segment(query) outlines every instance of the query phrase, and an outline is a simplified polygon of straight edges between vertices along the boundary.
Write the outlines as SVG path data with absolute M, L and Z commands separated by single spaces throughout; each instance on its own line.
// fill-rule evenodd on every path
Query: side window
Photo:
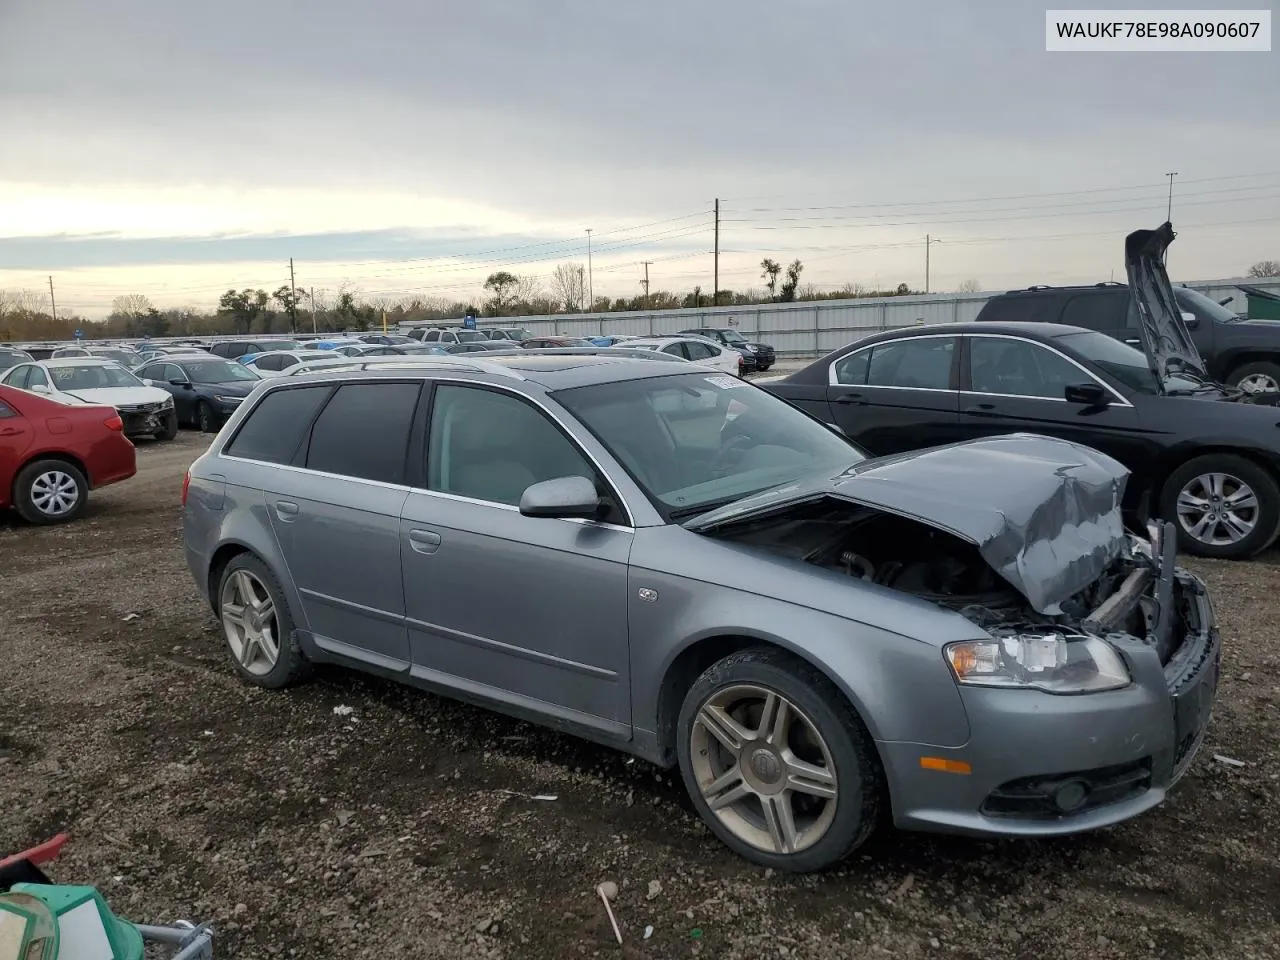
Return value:
M 282 355 L 277 358 L 278 362 L 278 367 L 275 369 L 283 370 L 296 365 L 299 361 L 297 357 L 286 355 Z
M 424 342 L 438 342 L 440 339 L 440 332 L 437 330 L 428 330 L 423 336 L 422 338 Z
M 949 390 L 952 365 L 956 342 L 955 337 L 917 337 L 875 345 L 872 349 L 867 371 L 867 385 L 874 386 Z
M 1124 323 L 1124 330 L 1135 331 L 1140 329 L 1140 322 L 1137 307 L 1132 297 L 1126 298 L 1126 309 Z
M 1065 305 L 1060 319 L 1061 323 L 1102 332 L 1114 332 L 1124 327 L 1126 308 L 1131 299 L 1126 292 L 1122 295 L 1111 293 L 1088 293 L 1072 297 Z
M 1065 387 L 1088 381 L 1090 376 L 1053 351 L 1031 342 L 993 337 L 972 337 L 970 343 L 971 383 L 974 392 L 989 394 L 1062 400 Z
M 14 368 L 6 374 L 1 382 L 17 388 L 25 388 L 28 376 L 32 368 L 27 366 L 19 366 Z
M 436 389 L 428 447 L 428 486 L 430 490 L 516 506 L 525 489 L 536 482 L 567 476 L 584 476 L 598 482 L 596 471 L 577 448 L 547 416 L 526 401 L 506 393 L 451 385 L 439 385 Z
M 6 419 L 15 417 L 16 415 L 14 410 L 2 401 L 0 401 L 0 419 Z
M 45 371 L 41 368 L 32 366 L 29 370 L 26 382 L 26 386 L 28 389 L 35 386 L 49 386 L 49 381 Z
M 707 344 L 699 343 L 695 341 L 685 342 L 685 345 L 689 359 L 695 361 L 709 358 L 717 354 L 715 349 Z
M 273 463 L 286 463 L 291 459 L 312 419 L 331 391 L 329 386 L 283 389 L 268 393 L 250 413 L 225 450 L 228 455 Z
M 688 357 L 686 353 L 683 349 L 683 345 L 680 343 L 672 343 L 662 348 L 662 352 L 663 352 L 682 358 Z
M 871 353 L 871 349 L 864 349 L 850 354 L 835 362 L 834 369 L 837 383 L 844 385 L 865 385 L 867 381 L 867 375 Z
M 184 370 L 175 364 L 164 364 L 163 371 L 161 378 L 167 381 L 176 380 L 188 382 L 189 378 Z
M 160 364 L 152 364 L 144 367 L 137 371 L 137 375 L 140 379 L 149 380 L 162 379 L 162 369 Z
M 319 416 L 312 431 L 305 464 L 308 469 L 393 484 L 403 484 L 410 429 L 421 387 L 417 383 L 372 383 L 341 386 Z M 377 423 L 377 429 L 368 429 L 371 423 Z
M 211 350 L 214 354 L 226 358 L 230 358 L 234 356 L 231 344 L 225 343 L 219 343 L 212 346 Z
M 261 370 L 278 371 L 282 369 L 282 357 L 278 355 L 273 356 L 267 356 L 255 361 L 253 365 Z

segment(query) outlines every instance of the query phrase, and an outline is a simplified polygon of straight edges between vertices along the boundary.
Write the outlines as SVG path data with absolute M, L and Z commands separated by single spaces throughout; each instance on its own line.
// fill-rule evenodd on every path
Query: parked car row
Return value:
M 330 368 L 270 379 L 254 390 L 187 474 L 182 493 L 185 553 L 196 586 L 217 617 L 235 668 L 246 682 L 274 689 L 302 680 L 315 663 L 341 663 L 582 735 L 678 771 L 700 816 L 726 845 L 761 865 L 795 871 L 821 869 L 857 849 L 883 819 L 904 828 L 992 836 L 1052 836 L 1112 825 L 1155 807 L 1187 769 L 1202 741 L 1216 694 L 1221 642 L 1203 581 L 1174 564 L 1172 525 L 1151 524 L 1144 537 L 1126 531 L 1122 515 L 1129 473 L 1115 458 L 1068 439 L 1013 432 L 878 458 L 776 394 L 682 357 L 611 347 L 554 350 L 555 364 L 531 350 L 433 361 L 380 358 L 314 361 Z M 965 355 L 962 332 L 948 355 L 910 360 L 920 377 Z

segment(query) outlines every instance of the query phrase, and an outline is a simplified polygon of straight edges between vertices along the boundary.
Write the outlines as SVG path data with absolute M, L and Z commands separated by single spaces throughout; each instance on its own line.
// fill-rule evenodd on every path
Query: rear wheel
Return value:
M 1232 372 L 1228 378 L 1228 385 L 1237 387 L 1247 393 L 1263 393 L 1280 391 L 1280 364 L 1268 361 L 1257 361 L 1244 364 Z
M 692 686 L 685 699 L 678 722 L 678 759 L 684 782 L 699 813 L 717 837 L 738 854 L 761 865 L 796 872 L 816 871 L 838 862 L 864 842 L 876 825 L 883 780 L 878 757 L 863 723 L 831 683 L 810 666 L 780 651 L 763 648 L 740 651 L 711 666 Z
M 309 665 L 296 643 L 293 620 L 280 583 L 266 565 L 255 556 L 246 553 L 234 557 L 223 571 L 219 581 L 216 612 L 221 622 L 225 638 L 238 673 L 251 683 L 267 688 L 280 688 L 296 682 L 308 672 Z
M 39 460 L 28 465 L 20 471 L 14 481 L 13 502 L 19 514 L 29 523 L 44 525 L 66 522 L 76 519 L 83 511 L 87 503 L 88 485 L 83 473 L 70 463 L 58 460 Z
M 1191 554 L 1226 559 L 1248 558 L 1266 548 L 1280 532 L 1280 487 L 1272 474 L 1251 461 L 1233 454 L 1207 454 L 1193 459 L 1174 470 L 1165 483 L 1161 497 L 1161 516 L 1175 523 L 1181 547 Z

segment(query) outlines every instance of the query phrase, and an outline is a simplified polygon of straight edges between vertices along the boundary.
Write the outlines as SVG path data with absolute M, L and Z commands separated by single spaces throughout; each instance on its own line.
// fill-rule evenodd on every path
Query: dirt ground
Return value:
M 287 693 L 260 692 L 236 680 L 210 613 L 197 598 L 180 551 L 180 479 L 204 440 L 185 432 L 172 444 L 143 446 L 135 479 L 95 493 L 88 517 L 66 528 L 34 529 L 0 519 L 0 851 L 12 851 L 66 829 L 74 839 L 52 871 L 59 880 L 100 885 L 119 914 L 139 922 L 210 921 L 217 925 L 219 958 L 635 958 L 1066 957 L 1280 957 L 1280 553 L 1242 564 L 1193 563 L 1211 582 L 1226 644 L 1220 706 L 1199 759 L 1164 807 L 1108 832 L 1049 842 L 984 843 L 883 831 L 844 868 L 796 879 L 759 870 L 732 856 L 700 825 L 672 777 L 616 753 L 449 701 L 334 669 Z M 593 888 L 605 878 L 622 888 L 615 909 L 627 943 L 619 949 Z M 1239 768 L 1214 759 L 1216 753 L 1243 761 Z

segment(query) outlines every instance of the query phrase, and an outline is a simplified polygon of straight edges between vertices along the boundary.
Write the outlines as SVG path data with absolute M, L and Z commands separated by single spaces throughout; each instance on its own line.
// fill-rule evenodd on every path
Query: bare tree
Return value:
M 551 289 L 554 296 L 571 312 L 582 312 L 586 298 L 586 287 L 585 268 L 579 264 L 564 263 L 557 266 L 551 278 Z
M 542 279 L 538 277 L 529 275 L 522 275 L 517 278 L 517 283 L 512 294 L 513 304 L 527 304 L 546 299 L 542 284 Z
M 137 294 L 120 295 L 112 300 L 112 313 L 121 316 L 136 320 L 148 315 L 150 311 L 154 309 L 152 302 L 145 295 Z
M 977 279 L 969 278 L 961 282 L 957 288 L 959 293 L 973 293 L 980 292 L 982 288 L 980 283 Z
M 1259 279 L 1265 278 L 1280 277 L 1280 261 L 1274 260 L 1263 260 L 1252 265 L 1247 272 L 1247 277 Z

